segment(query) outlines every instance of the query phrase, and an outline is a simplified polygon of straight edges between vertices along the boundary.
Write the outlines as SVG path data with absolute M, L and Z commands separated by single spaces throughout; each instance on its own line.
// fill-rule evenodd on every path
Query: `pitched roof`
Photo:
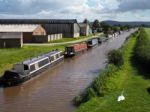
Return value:
M 27 24 L 29 25 L 25 24 L 20 25 L 14 24 L 8 25 L 0 24 L 0 32 L 32 32 L 40 25 L 32 25 L 30 24 L 31 25 Z

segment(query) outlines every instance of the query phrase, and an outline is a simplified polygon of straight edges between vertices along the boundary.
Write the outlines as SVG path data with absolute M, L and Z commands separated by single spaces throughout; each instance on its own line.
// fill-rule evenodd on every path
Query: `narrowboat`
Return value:
M 12 69 L 13 70 L 9 70 L 5 71 L 5 72 L 2 78 L 4 86 L 12 86 L 17 85 L 26 81 L 38 75 L 42 72 L 58 63 L 62 61 L 64 58 L 63 52 L 59 50 L 55 50 L 53 51 L 52 51 L 40 56 L 27 60 L 20 63 L 15 64 Z
M 78 53 L 82 51 L 87 50 L 88 46 L 87 48 L 87 43 L 83 42 L 85 43 L 81 43 L 68 46 L 65 48 L 65 56 L 67 57 L 74 56 Z
M 101 37 L 96 38 L 98 39 L 98 43 L 101 44 L 103 43 L 101 42 L 103 42 Z
M 89 40 L 88 39 L 87 44 L 88 48 L 94 47 L 94 46 L 98 45 L 98 39 L 96 38 L 94 38 Z
M 100 44 L 107 41 L 109 39 L 105 37 L 99 37 L 97 38 L 98 40 L 99 45 Z

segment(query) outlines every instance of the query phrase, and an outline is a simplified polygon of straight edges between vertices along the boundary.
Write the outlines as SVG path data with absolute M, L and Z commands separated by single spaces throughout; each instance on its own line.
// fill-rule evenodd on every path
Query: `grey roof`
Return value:
M 56 24 L 71 23 L 72 24 L 73 23 L 77 23 L 77 20 L 75 19 L 0 19 L 0 24 Z
M 12 39 L 21 38 L 22 36 L 22 34 L 20 33 L 0 33 L 0 39 Z
M 0 24 L 0 32 L 33 32 L 36 28 L 40 26 L 41 25 L 33 24 L 35 25 L 31 24 L 14 24 L 8 25 L 4 24 Z
M 86 23 L 85 23 L 79 23 L 80 28 L 81 27 L 86 27 L 90 25 Z
M 22 63 L 26 65 L 29 65 L 36 62 L 37 61 L 47 57 L 49 57 L 61 51 L 57 50 L 54 50 L 56 51 L 52 51 L 37 57 L 27 60 L 23 62 Z

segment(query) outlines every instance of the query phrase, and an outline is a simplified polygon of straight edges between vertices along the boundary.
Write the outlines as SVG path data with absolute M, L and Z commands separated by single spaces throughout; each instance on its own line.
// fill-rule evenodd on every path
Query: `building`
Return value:
M 8 24 L 10 25 L 6 24 L 1 24 L 0 27 L 0 33 L 3 34 L 7 34 L 7 36 L 9 35 L 10 37 L 8 38 L 11 38 L 15 36 L 13 34 L 12 37 L 11 36 L 12 33 L 21 33 L 20 38 L 23 38 L 23 43 L 31 43 L 36 42 L 35 38 L 34 37 L 42 36 L 44 41 L 44 38 L 46 38 L 46 32 L 44 28 L 40 25 L 23 24 Z
M 52 41 L 59 40 L 63 38 L 63 35 L 61 34 L 50 34 L 52 35 L 42 36 L 33 36 L 34 42 L 37 43 L 46 43 Z
M 59 20 L 55 19 L 0 19 L 0 24 L 39 24 L 46 30 L 47 34 L 48 35 L 59 34 L 63 34 L 63 37 L 67 38 L 70 37 L 79 37 L 80 35 L 80 27 L 76 19 L 57 19 Z
M 23 46 L 23 42 L 22 33 L 0 33 L 0 48 L 21 48 Z
M 80 26 L 80 35 L 83 36 L 87 36 L 91 34 L 92 34 L 92 29 L 91 29 L 89 24 L 85 23 L 81 23 L 79 24 Z

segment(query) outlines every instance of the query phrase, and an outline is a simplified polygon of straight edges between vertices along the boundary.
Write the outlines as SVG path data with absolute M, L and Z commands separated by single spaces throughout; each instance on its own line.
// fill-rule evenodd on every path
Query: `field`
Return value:
M 135 61 L 133 58 L 133 53 L 134 47 L 136 43 L 136 37 L 133 37 L 129 39 L 129 40 L 125 45 L 122 50 L 123 50 L 124 58 L 125 62 L 121 69 L 120 70 L 113 73 L 113 77 L 110 77 L 107 84 L 107 91 L 104 97 L 99 97 L 93 98 L 89 101 L 86 103 L 81 105 L 76 111 L 77 112 L 150 112 L 150 95 L 148 91 L 150 87 L 150 80 L 146 77 L 148 74 L 144 71 L 140 69 L 135 65 Z M 117 103 L 117 99 L 120 94 L 123 92 L 126 99 L 124 100 L 126 101 L 118 102 Z M 146 29 L 149 34 L 148 34 L 150 37 L 150 29 Z
M 0 49 L 0 77 L 3 74 L 4 70 L 9 69 L 11 68 L 13 64 L 24 60 L 26 59 L 30 59 L 29 58 L 37 56 L 44 53 L 48 52 L 52 50 L 59 49 L 64 50 L 64 46 L 60 46 L 50 47 L 47 46 L 43 47 L 45 46 L 39 47 L 41 46 L 37 47 L 25 46 L 23 48 L 19 49 Z

